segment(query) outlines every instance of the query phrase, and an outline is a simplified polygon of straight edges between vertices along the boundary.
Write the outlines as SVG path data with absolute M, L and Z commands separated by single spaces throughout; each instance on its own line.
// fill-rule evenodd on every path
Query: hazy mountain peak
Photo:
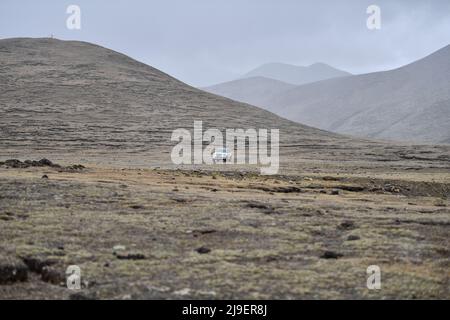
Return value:
M 262 65 L 252 70 L 244 75 L 244 78 L 259 76 L 270 78 L 288 83 L 299 85 L 328 79 L 350 75 L 349 73 L 335 68 L 323 63 L 315 63 L 309 66 L 298 66 L 284 63 L 274 62 L 270 62 Z
M 258 106 L 263 106 L 265 102 L 281 92 L 295 87 L 295 85 L 274 79 L 261 76 L 255 76 L 251 77 L 245 78 L 222 83 L 201 89 L 206 91 L 232 99 L 238 101 L 247 103 Z
M 288 90 L 293 88 L 298 84 L 304 84 L 317 81 L 349 75 L 348 73 L 338 70 L 324 63 L 316 63 L 309 66 L 298 66 L 277 62 L 270 62 L 262 65 L 246 74 L 243 78 L 207 87 L 204 90 L 239 101 L 262 107 L 268 107 L 266 102 L 276 96 Z
M 321 62 L 318 62 L 314 63 L 308 66 L 309 67 L 326 67 L 331 68 L 335 69 L 334 68 L 327 64 Z
M 266 108 L 290 119 L 323 129 L 341 133 L 367 137 L 419 142 L 435 142 L 448 143 L 450 136 L 450 45 L 439 50 L 417 61 L 393 70 L 326 80 L 320 82 L 302 85 L 288 91 L 284 91 L 261 104 Z

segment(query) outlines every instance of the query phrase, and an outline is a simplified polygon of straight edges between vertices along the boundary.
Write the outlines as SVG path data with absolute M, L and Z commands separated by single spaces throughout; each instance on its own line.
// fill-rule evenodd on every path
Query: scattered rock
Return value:
M 191 289 L 189 288 L 186 288 L 172 292 L 176 295 L 179 295 L 184 296 L 189 295 L 191 293 Z
M 18 214 L 17 213 L 16 218 L 20 220 L 24 220 L 28 219 L 29 215 L 25 214 Z
M 331 193 L 331 195 L 339 195 L 340 194 L 340 190 L 334 189 L 336 190 L 332 190 Z
M 347 237 L 347 241 L 351 241 L 360 240 L 360 237 L 356 235 L 350 235 Z
M 274 256 L 268 256 L 263 259 L 265 262 L 273 262 L 278 260 L 278 257 Z
M 142 260 L 146 259 L 145 255 L 138 253 L 116 253 L 116 257 L 120 260 Z
M 206 254 L 211 252 L 211 249 L 202 246 L 202 247 L 196 249 L 196 252 L 200 254 Z
M 274 192 L 285 193 L 298 193 L 302 192 L 302 189 L 297 187 L 291 186 L 287 187 L 281 187 L 275 188 L 276 189 L 272 191 Z
M 441 199 L 440 201 L 436 201 L 434 204 L 435 206 L 440 207 L 447 207 L 447 206 Z
M 129 207 L 136 210 L 143 209 L 144 209 L 144 206 L 140 205 L 132 205 Z
M 347 230 L 354 229 L 355 227 L 355 223 L 353 221 L 347 220 L 345 221 L 343 221 L 338 227 L 338 229 Z
M 66 280 L 65 273 L 48 266 L 44 267 L 43 266 L 41 273 L 41 277 L 42 281 L 56 285 L 64 285 L 64 284 Z
M 276 212 L 272 206 L 262 203 L 254 201 L 249 201 L 251 202 L 247 202 L 246 207 L 249 208 L 253 208 L 262 210 L 264 214 L 272 214 L 276 213 Z
M 250 208 L 267 209 L 269 208 L 269 206 L 265 204 L 257 202 L 248 202 L 246 205 L 246 207 Z
M 257 187 L 254 189 L 260 190 L 271 193 L 300 193 L 304 191 L 300 188 L 294 186 L 278 187 L 269 187 L 259 186 L 261 187 Z
M 5 166 L 13 168 L 24 168 L 28 167 L 27 164 L 23 163 L 19 160 L 15 159 L 9 159 L 4 162 L 4 164 Z
M 96 298 L 94 294 L 91 294 L 78 292 L 70 295 L 69 298 L 71 300 L 96 300 Z
M 44 158 L 38 161 L 38 165 L 43 166 L 54 166 L 54 164 L 49 160 Z
M 325 181 L 340 181 L 341 179 L 341 178 L 329 176 L 324 176 L 322 179 Z
M 341 186 L 337 186 L 336 188 L 347 191 L 354 192 L 360 192 L 365 190 L 365 188 L 361 186 L 349 185 L 339 185 Z
M 212 234 L 213 233 L 217 232 L 216 230 L 212 229 L 206 229 L 202 230 L 195 230 L 190 232 L 192 233 L 194 237 L 196 237 L 200 235 Z
M 11 168 L 21 168 L 38 167 L 42 167 L 61 168 L 61 169 L 73 171 L 74 170 L 81 170 L 85 168 L 84 166 L 77 164 L 65 167 L 60 166 L 62 165 L 56 164 L 45 158 L 42 159 L 38 161 L 32 160 L 27 160 L 23 161 L 23 162 L 17 159 L 9 159 L 3 162 L 0 162 L 0 166 L 5 166 Z
M 22 282 L 28 280 L 28 268 L 23 262 L 18 259 L 7 257 L 0 257 L 0 285 L 9 284 L 17 282 Z
M 7 221 L 15 220 L 14 219 L 14 214 L 10 212 L 3 212 L 5 213 L 0 213 L 0 220 Z
M 49 259 L 45 257 L 28 256 L 22 259 L 24 264 L 28 267 L 29 270 L 36 273 L 41 275 L 41 279 L 42 281 L 57 285 L 62 285 L 65 281 L 65 273 L 56 269 L 51 267 L 52 266 L 58 263 L 58 261 L 54 259 Z
M 24 263 L 29 269 L 31 271 L 40 274 L 42 273 L 44 268 L 57 264 L 57 260 L 53 259 L 49 259 L 45 257 L 32 256 L 28 256 L 22 259 Z
M 325 251 L 321 257 L 319 258 L 328 259 L 337 259 L 344 256 L 343 255 L 343 254 L 338 253 L 333 251 Z
M 85 169 L 85 166 L 78 164 L 74 164 L 76 165 L 72 165 L 65 168 L 71 170 L 73 171 L 76 171 Z
M 48 174 L 47 176 L 46 174 L 41 177 L 43 179 L 49 179 Z
M 400 187 L 393 185 L 389 184 L 385 184 L 383 188 L 383 190 L 388 192 L 395 193 L 400 193 L 401 191 Z
M 113 254 L 115 254 L 119 251 L 125 251 L 126 249 L 127 248 L 123 245 L 115 245 L 113 248 Z

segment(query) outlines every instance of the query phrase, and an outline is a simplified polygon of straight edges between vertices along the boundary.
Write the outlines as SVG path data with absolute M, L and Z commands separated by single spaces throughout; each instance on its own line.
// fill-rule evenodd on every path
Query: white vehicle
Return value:
M 232 156 L 231 153 L 228 148 L 216 148 L 212 156 L 214 163 L 217 161 L 228 162 L 226 161 L 231 161 Z

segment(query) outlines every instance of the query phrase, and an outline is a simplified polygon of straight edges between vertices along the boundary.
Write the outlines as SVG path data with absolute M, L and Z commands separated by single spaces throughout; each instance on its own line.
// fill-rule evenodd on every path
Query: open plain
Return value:
M 450 147 L 446 145 L 409 145 L 351 138 L 297 124 L 255 107 L 210 94 L 188 86 L 155 69 L 112 51 L 91 44 L 50 39 L 8 39 L 0 41 L 0 205 L 0 299 L 91 299 L 109 298 L 120 299 L 192 299 L 421 298 L 450 299 Z M 207 128 L 278 128 L 280 132 L 280 170 L 277 175 L 263 176 L 255 165 L 174 165 L 170 160 L 172 129 L 191 128 L 194 120 L 202 120 Z M 81 291 L 67 289 L 65 271 L 72 264 L 81 268 Z M 381 290 L 368 290 L 366 268 L 376 264 L 381 268 Z

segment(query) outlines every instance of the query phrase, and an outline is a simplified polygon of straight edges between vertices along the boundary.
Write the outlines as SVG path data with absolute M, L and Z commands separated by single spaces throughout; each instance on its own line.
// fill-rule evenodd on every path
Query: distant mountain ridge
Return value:
M 246 78 L 260 76 L 298 85 L 334 78 L 348 76 L 352 74 L 338 69 L 323 63 L 316 63 L 309 66 L 298 66 L 282 63 L 267 63 L 246 73 L 243 77 Z
M 238 101 L 243 102 L 262 107 L 268 107 L 267 102 L 281 93 L 298 85 L 338 77 L 349 76 L 350 74 L 344 71 L 339 70 L 323 63 L 316 63 L 306 67 L 280 63 L 267 63 L 247 73 L 242 77 L 238 79 L 203 88 L 203 90 L 229 98 Z
M 322 80 L 297 86 L 282 85 L 272 78 L 272 81 L 258 77 L 246 78 L 205 88 L 207 91 L 261 107 L 288 119 L 325 130 L 354 136 L 421 143 L 450 143 L 450 45 L 420 60 L 394 70 L 358 75 L 351 75 Z M 268 77 L 275 77 L 273 70 L 292 70 L 289 65 L 277 64 L 267 64 L 248 73 L 247 76 L 263 73 Z M 314 64 L 309 69 L 322 68 L 324 64 Z
M 234 80 L 205 88 L 202 89 L 209 92 L 232 99 L 238 101 L 248 103 L 257 106 L 263 106 L 269 100 L 282 92 L 295 87 L 295 85 L 269 78 L 258 76 L 247 78 Z
M 416 142 L 439 143 L 448 143 L 450 139 L 450 45 L 422 59 L 397 69 L 386 71 L 326 80 L 295 87 L 269 99 L 263 106 L 291 120 L 334 132 L 364 137 Z

